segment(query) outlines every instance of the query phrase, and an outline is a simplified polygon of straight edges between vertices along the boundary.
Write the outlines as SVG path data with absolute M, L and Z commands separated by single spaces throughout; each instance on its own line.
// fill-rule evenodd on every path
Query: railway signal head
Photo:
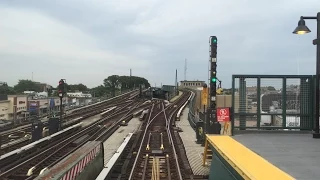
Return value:
M 211 44 L 217 44 L 217 37 L 216 36 L 212 36 L 211 39 Z
M 65 85 L 64 81 L 62 78 L 59 82 L 58 89 L 58 93 L 59 97 L 61 97 L 62 98 L 65 93 L 65 87 L 64 89 Z
M 215 36 L 213 36 L 212 35 L 210 44 L 211 48 L 211 56 L 210 54 L 211 58 L 216 58 L 217 56 L 217 37 Z

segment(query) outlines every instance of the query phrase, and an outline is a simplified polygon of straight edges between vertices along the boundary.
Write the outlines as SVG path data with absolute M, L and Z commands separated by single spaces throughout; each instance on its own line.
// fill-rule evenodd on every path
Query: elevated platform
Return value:
M 272 133 L 258 133 L 244 134 L 233 136 L 234 139 L 246 146 L 267 160 L 281 169 L 285 171 L 294 177 L 298 180 L 313 180 L 320 179 L 320 140 L 312 138 L 312 134 L 300 133 Z
M 195 132 L 190 125 L 188 120 L 188 116 L 189 108 L 185 108 L 180 119 L 180 121 L 176 121 L 176 126 L 181 128 L 183 132 L 179 133 L 185 148 L 187 157 L 194 175 L 209 175 L 209 167 L 207 166 L 202 166 L 202 160 L 203 148 L 200 144 L 196 144 L 196 136 Z
M 109 161 L 123 142 L 124 138 L 130 133 L 135 133 L 139 128 L 141 124 L 141 120 L 140 122 L 138 118 L 134 118 L 129 121 L 127 126 L 122 126 L 116 131 L 103 143 L 104 149 L 104 166 L 106 167 Z
M 259 155 L 255 152 L 251 150 L 233 138 L 229 136 L 219 135 L 206 135 L 206 140 L 205 147 L 206 148 L 210 147 L 213 153 L 210 171 L 209 180 L 223 180 L 221 179 L 229 180 L 233 179 L 256 180 L 294 180 L 295 178 L 291 176 L 268 161 L 263 157 Z M 207 151 L 205 148 L 205 150 L 205 155 Z M 317 179 L 315 176 L 313 179 Z
M 183 93 L 182 91 L 179 91 L 179 94 L 170 99 L 170 101 L 171 103 L 177 100 Z
M 41 171 L 39 176 L 35 180 L 53 179 L 55 180 L 60 179 L 64 180 L 75 179 L 86 177 L 80 174 L 82 172 L 89 171 L 85 169 L 87 168 L 87 166 L 93 163 L 99 164 L 99 162 L 102 166 L 102 158 L 100 157 L 96 158 L 97 156 L 101 156 L 102 154 L 101 142 L 97 141 L 89 141 L 84 145 L 68 156 L 49 169 L 45 168 Z M 96 169 L 94 170 L 98 172 L 91 172 L 94 174 L 98 175 L 101 170 L 102 169 Z M 89 174 L 88 172 L 86 173 Z

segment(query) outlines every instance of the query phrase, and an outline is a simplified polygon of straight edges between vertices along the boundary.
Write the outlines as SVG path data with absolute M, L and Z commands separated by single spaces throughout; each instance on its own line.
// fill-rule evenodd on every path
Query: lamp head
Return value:
M 309 33 L 311 32 L 309 28 L 305 25 L 305 19 L 304 21 L 303 17 L 301 17 L 298 23 L 298 25 L 293 32 L 293 34 L 300 34 L 298 35 Z

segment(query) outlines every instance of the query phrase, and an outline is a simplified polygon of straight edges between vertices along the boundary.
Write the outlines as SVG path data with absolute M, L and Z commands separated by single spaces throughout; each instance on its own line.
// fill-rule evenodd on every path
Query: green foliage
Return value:
M 30 80 L 19 80 L 18 85 L 17 83 L 14 87 L 14 89 L 17 93 L 21 93 L 25 91 L 34 91 L 39 92 L 41 91 L 41 87 L 34 82 Z
M 106 87 L 102 85 L 95 87 L 90 90 L 92 91 L 90 91 L 93 97 L 99 97 L 106 96 L 109 91 L 110 90 Z
M 267 89 L 269 91 L 275 91 L 276 90 L 275 87 L 271 86 L 268 86 Z
M 105 87 L 111 88 L 110 89 L 112 96 L 115 96 L 116 89 L 120 89 L 122 91 L 139 87 L 139 85 L 142 85 L 146 87 L 150 87 L 149 81 L 144 78 L 135 76 L 124 76 L 112 75 L 105 79 L 104 82 Z
M 16 94 L 16 93 L 13 88 L 13 87 L 8 86 L 7 84 L 2 84 L 4 85 L 0 86 L 0 94 L 8 95 L 11 94 L 9 95 L 15 94 Z
M 107 78 L 103 80 L 103 83 L 106 88 L 109 88 L 111 93 L 114 98 L 116 90 L 117 89 L 118 89 L 120 84 L 122 83 L 119 82 L 119 78 L 121 78 L 117 75 L 112 75 Z
M 88 90 L 87 86 L 81 83 L 79 84 L 70 84 L 70 85 L 66 83 L 65 84 L 65 91 L 68 92 L 74 92 L 78 91 L 83 92 L 88 91 Z M 56 88 L 57 90 L 58 88 L 58 84 Z
M 49 89 L 47 89 L 48 95 L 48 96 L 52 96 L 53 92 L 53 89 L 51 88 Z
M 77 84 L 69 85 L 67 90 L 73 92 L 78 91 L 83 92 L 88 91 L 88 90 L 87 86 L 81 83 L 79 84 Z
M 150 86 L 149 82 L 145 78 L 134 76 L 126 76 L 112 75 L 103 80 L 103 85 L 100 85 L 91 89 L 90 89 L 85 85 L 81 83 L 79 84 L 70 84 L 65 83 L 65 88 L 66 92 L 74 92 L 78 91 L 83 92 L 88 92 L 92 94 L 92 96 L 97 97 L 105 96 L 110 94 L 115 97 L 117 91 L 124 91 L 139 87 L 141 85 L 146 88 Z M 11 87 L 6 84 L 0 86 L 0 94 L 20 94 L 26 91 L 32 91 L 41 92 L 42 90 L 40 86 L 36 83 L 30 80 L 19 80 L 18 84 L 13 87 Z M 47 89 L 49 96 L 53 95 L 54 96 L 58 96 L 57 91 L 52 92 L 58 88 L 54 88 L 52 89 Z
M 106 92 L 102 93 L 102 94 L 106 94 L 111 93 L 112 96 L 115 96 L 116 91 L 119 90 L 123 91 L 135 88 L 138 88 L 140 84 L 141 85 L 145 87 L 150 87 L 149 81 L 144 78 L 135 76 L 124 76 L 112 75 L 107 78 L 103 80 L 103 84 L 105 88 L 105 89 L 99 86 L 100 87 L 99 90 L 104 91 Z M 94 95 L 101 94 L 101 92 L 99 92 L 98 94 L 96 89 L 96 94 Z

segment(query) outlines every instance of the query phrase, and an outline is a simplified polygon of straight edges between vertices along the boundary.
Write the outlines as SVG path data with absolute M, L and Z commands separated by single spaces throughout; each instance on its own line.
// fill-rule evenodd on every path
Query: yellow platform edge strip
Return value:
M 271 163 L 251 150 L 242 144 L 235 140 L 229 136 L 225 135 L 206 135 L 206 139 L 217 151 L 220 155 L 222 157 L 233 167 L 235 171 L 246 180 L 271 180 L 270 178 L 274 179 L 275 180 L 295 180 L 295 178 L 294 178 Z M 253 171 L 243 166 L 243 164 L 247 163 L 251 160 L 247 159 L 247 162 L 237 162 L 237 158 L 232 156 L 228 151 L 236 149 L 239 151 L 239 149 L 240 149 L 248 155 L 248 154 L 252 157 L 251 164 L 253 163 L 258 164 L 262 164 L 268 168 L 264 171 L 268 171 L 269 176 L 267 176 L 263 173 L 265 175 L 259 175 L 259 173 L 255 172 L 250 173 L 249 171 Z M 230 144 L 233 144 L 233 147 L 230 146 Z

